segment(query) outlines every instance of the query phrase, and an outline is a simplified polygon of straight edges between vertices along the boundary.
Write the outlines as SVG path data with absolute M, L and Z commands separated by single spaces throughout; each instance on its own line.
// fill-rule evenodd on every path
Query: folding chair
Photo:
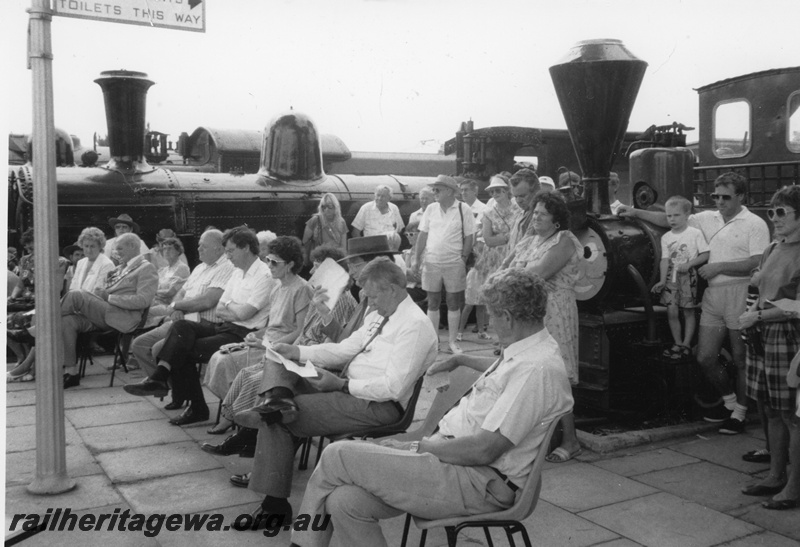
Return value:
M 99 336 L 110 334 L 116 334 L 116 338 L 114 348 L 114 358 L 111 370 L 111 377 L 109 387 L 113 387 L 116 369 L 120 364 L 127 374 L 128 370 L 126 364 L 130 345 L 134 337 L 143 332 L 144 328 L 149 312 L 149 308 L 144 308 L 139 324 L 132 331 L 123 333 L 113 329 L 90 331 L 79 335 L 77 344 L 79 361 L 79 373 L 81 377 L 85 376 L 86 363 L 94 364 L 91 352 L 92 342 Z
M 552 436 L 556 429 L 561 419 L 567 412 L 555 417 L 549 426 L 525 483 L 518 492 L 514 504 L 508 509 L 492 513 L 461 516 L 435 520 L 428 520 L 408 514 L 406 518 L 401 546 L 406 547 L 411 519 L 422 532 L 420 540 L 420 547 L 424 547 L 428 529 L 439 527 L 445 527 L 449 547 L 455 547 L 457 540 L 457 535 L 462 529 L 472 527 L 483 527 L 489 547 L 494 547 L 488 527 L 501 527 L 505 530 L 510 546 L 515 547 L 514 534 L 520 532 L 526 547 L 532 547 L 526 528 L 520 522 L 532 514 L 538 502 L 541 489 L 541 474 Z
M 421 390 L 424 379 L 424 375 L 416 381 L 411 397 L 405 410 L 397 422 L 368 429 L 340 435 L 326 436 L 319 436 L 316 464 L 319 462 L 326 438 L 332 441 L 348 438 L 357 438 L 361 439 L 374 438 L 380 438 L 405 432 L 413 420 L 416 406 Z M 311 448 L 311 438 L 308 437 L 302 441 L 301 448 L 301 456 L 299 466 L 299 470 L 306 470 Z

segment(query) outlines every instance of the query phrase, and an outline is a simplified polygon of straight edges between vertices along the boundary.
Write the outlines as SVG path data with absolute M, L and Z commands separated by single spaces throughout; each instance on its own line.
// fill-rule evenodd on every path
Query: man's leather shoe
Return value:
M 246 436 L 238 432 L 229 436 L 220 444 L 216 445 L 209 443 L 203 443 L 201 446 L 201 450 L 213 454 L 226 456 L 241 452 L 247 445 L 250 439 Z
M 174 410 L 182 408 L 185 403 L 185 401 L 181 400 L 177 400 L 173 399 L 171 402 L 163 407 L 167 410 Z
M 276 423 L 282 423 L 287 424 L 295 421 L 298 408 L 296 403 L 293 398 L 274 397 L 266 399 L 263 403 L 251 409 L 256 412 L 261 416 L 261 420 L 269 425 Z
M 124 391 L 131 394 L 139 396 L 145 396 L 152 395 L 155 397 L 165 397 L 169 392 L 168 385 L 164 382 L 153 380 L 148 378 L 141 383 L 135 384 L 130 384 L 123 386 Z
M 255 444 L 247 444 L 239 453 L 239 457 L 244 458 L 254 458 L 256 448 Z
M 80 374 L 73 375 L 69 374 L 64 374 L 63 381 L 63 388 L 66 389 L 73 387 L 80 386 Z
M 207 407 L 199 409 L 195 409 L 193 406 L 189 406 L 182 414 L 169 420 L 170 424 L 181 426 L 195 423 L 208 421 L 209 417 L 209 411 Z

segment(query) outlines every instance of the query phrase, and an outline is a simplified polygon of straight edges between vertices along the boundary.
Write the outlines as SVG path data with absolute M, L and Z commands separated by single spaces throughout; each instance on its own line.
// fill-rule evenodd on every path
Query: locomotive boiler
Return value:
M 374 188 L 382 184 L 392 188 L 395 203 L 405 218 L 418 207 L 414 196 L 433 179 L 429 177 L 378 175 L 374 176 L 328 175 L 324 173 L 320 136 L 314 123 L 305 115 L 292 111 L 275 117 L 265 128 L 258 172 L 253 174 L 227 173 L 178 172 L 148 164 L 144 152 L 146 93 L 153 83 L 144 73 L 128 71 L 106 71 L 95 82 L 102 88 L 107 118 L 111 160 L 101 168 L 67 167 L 57 169 L 59 225 L 59 248 L 74 242 L 82 229 L 88 226 L 106 227 L 108 218 L 124 213 L 131 215 L 142 228 L 142 238 L 151 243 L 159 229 L 172 228 L 181 237 L 192 260 L 198 238 L 209 225 L 224 229 L 244 223 L 256 230 L 268 229 L 280 234 L 302 235 L 305 222 L 316 212 L 319 197 L 326 192 L 334 193 L 341 203 L 343 216 L 350 223 L 362 204 L 373 198 Z M 9 240 L 32 224 L 32 165 L 28 164 L 10 171 L 9 220 Z

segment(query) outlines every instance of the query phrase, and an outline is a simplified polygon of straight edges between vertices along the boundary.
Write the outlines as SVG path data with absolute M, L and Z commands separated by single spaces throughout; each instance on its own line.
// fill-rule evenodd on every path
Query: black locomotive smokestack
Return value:
M 148 79 L 146 73 L 122 70 L 103 71 L 100 77 L 94 81 L 103 89 L 108 129 L 108 134 L 111 159 L 107 165 L 108 168 L 136 172 L 150 170 L 144 158 L 144 143 L 147 90 L 155 83 Z
M 633 106 L 648 63 L 637 58 L 627 50 L 620 40 L 608 39 L 579 41 L 559 63 L 549 68 L 559 101 L 584 178 L 587 211 L 598 214 L 611 214 L 609 195 L 609 174 L 625 134 Z

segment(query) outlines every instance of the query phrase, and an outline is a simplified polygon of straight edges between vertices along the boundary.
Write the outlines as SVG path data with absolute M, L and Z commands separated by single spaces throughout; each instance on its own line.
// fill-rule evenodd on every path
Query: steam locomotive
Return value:
M 653 354 L 665 321 L 653 309 L 647 291 L 657 278 L 662 227 L 610 215 L 608 181 L 612 166 L 624 180 L 619 199 L 641 208 L 656 207 L 675 193 L 694 198 L 696 206 L 708 206 L 714 178 L 724 170 L 742 169 L 751 181 L 751 203 L 762 206 L 777 188 L 800 180 L 800 67 L 771 70 L 725 80 L 698 89 L 700 100 L 700 139 L 697 147 L 687 147 L 683 126 L 653 127 L 643 135 L 627 132 L 627 124 L 646 66 L 616 40 L 596 40 L 578 43 L 562 63 L 550 69 L 569 131 L 508 127 L 476 128 L 468 121 L 445 146 L 446 156 L 454 158 L 450 172 L 466 173 L 483 180 L 500 170 L 511 170 L 517 156 L 537 156 L 540 174 L 553 174 L 558 166 L 581 166 L 586 197 L 571 203 L 571 228 L 584 244 L 585 272 L 577 288 L 581 318 L 580 347 L 580 383 L 575 392 L 579 402 L 603 409 L 622 409 L 642 405 L 642 374 L 642 360 Z M 125 212 L 150 229 L 145 238 L 166 226 L 175 229 L 190 251 L 206 226 L 228 227 L 245 223 L 254 228 L 299 235 L 322 193 L 331 192 L 338 196 L 346 220 L 351 221 L 379 184 L 390 186 L 404 218 L 417 208 L 416 195 L 433 178 L 419 175 L 336 174 L 324 157 L 325 145 L 311 119 L 294 111 L 275 117 L 265 129 L 253 174 L 237 168 L 227 172 L 180 171 L 168 165 L 152 165 L 144 155 L 146 90 L 153 84 L 143 73 L 110 70 L 96 80 L 104 92 L 112 159 L 102 168 L 57 168 L 60 247 L 73 241 L 81 229 L 89 225 L 104 226 L 108 217 Z M 32 169 L 30 164 L 9 170 L 9 239 L 31 225 Z M 676 378 L 658 377 L 670 398 Z M 213 141 L 213 132 L 199 133 L 192 146 Z M 228 168 L 220 161 L 212 171 Z

